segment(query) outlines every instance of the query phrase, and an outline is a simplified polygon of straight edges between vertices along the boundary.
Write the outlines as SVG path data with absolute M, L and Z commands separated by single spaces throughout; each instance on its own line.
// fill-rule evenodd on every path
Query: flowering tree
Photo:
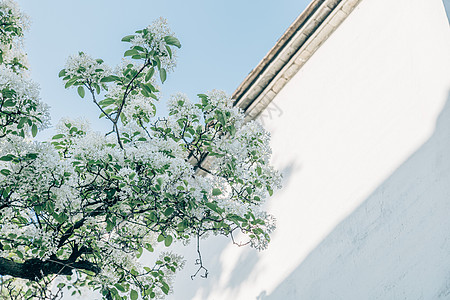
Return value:
M 175 49 L 182 47 L 163 19 L 121 40 L 131 44 L 122 63 L 114 69 L 84 53 L 71 56 L 60 74 L 66 88 L 74 87 L 82 98 L 91 97 L 102 116 L 111 123 L 111 131 L 105 134 L 91 130 L 87 124 L 78 120 L 62 120 L 57 126 L 57 133 L 49 142 L 37 142 L 32 139 L 49 124 L 47 108 L 39 99 L 38 86 L 27 77 L 26 58 L 22 51 L 21 39 L 27 23 L 26 18 L 11 0 L 2 0 L 0 6 L 0 295 L 4 298 L 31 299 L 52 299 L 61 297 L 63 291 L 80 292 L 83 287 L 98 291 L 107 299 L 148 299 L 162 297 L 169 292 L 171 276 L 184 264 L 179 256 L 163 251 L 150 266 L 139 259 L 144 251 L 153 252 L 158 243 L 169 248 L 174 240 L 197 240 L 209 233 L 228 236 L 234 241 L 233 233 L 240 233 L 247 243 L 258 249 L 265 249 L 275 224 L 273 217 L 260 210 L 260 205 L 280 184 L 280 175 L 268 164 L 271 151 L 268 133 L 256 122 L 245 122 L 243 114 L 223 92 L 215 91 L 199 95 L 199 102 L 193 103 L 180 93 L 169 100 L 167 117 L 156 117 L 155 102 L 158 98 L 157 76 L 163 83 L 175 64 Z M 199 252 L 197 273 L 206 271 Z

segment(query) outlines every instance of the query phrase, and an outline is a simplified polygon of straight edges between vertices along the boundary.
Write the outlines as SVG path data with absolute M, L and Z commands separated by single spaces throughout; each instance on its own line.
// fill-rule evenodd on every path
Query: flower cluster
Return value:
M 81 81 L 87 81 L 97 83 L 99 83 L 101 79 L 111 74 L 110 68 L 100 59 L 95 59 L 88 55 L 83 52 L 80 52 L 77 54 L 68 57 L 65 67 L 65 76 L 69 76 L 73 79 L 74 78 Z
M 44 103 L 40 101 L 39 94 L 39 86 L 31 80 L 24 77 L 24 74 L 17 72 L 14 66 L 9 65 L 6 63 L 0 65 L 0 137 L 4 137 L 8 134 L 12 134 L 24 136 L 29 134 L 31 128 L 36 133 L 38 128 L 42 129 L 47 127 L 49 123 L 49 119 L 48 106 Z
M 28 69 L 28 62 L 27 57 L 25 53 L 22 49 L 22 45 L 21 40 L 14 40 L 9 44 L 0 44 L 0 53 L 2 57 L 4 65 L 7 66 L 16 73 L 20 73 L 24 70 Z
M 154 105 L 153 101 L 147 98 L 142 95 L 138 94 L 139 95 L 133 95 L 129 97 L 129 100 L 124 107 L 123 112 L 126 120 L 134 120 L 147 123 L 149 122 L 151 118 L 155 116 L 156 110 L 155 103 Z
M 18 6 L 15 1 L 9 0 L 2 0 L 0 3 L 0 24 L 2 24 L 0 31 L 1 33 L 0 38 L 0 42 L 2 45 L 9 44 L 15 39 L 23 36 L 23 31 L 29 29 L 29 17 L 23 14 L 20 10 Z
M 163 18 L 160 18 L 156 20 L 144 30 L 136 34 L 130 42 L 135 46 L 148 47 L 150 51 L 154 51 L 155 55 L 159 57 L 161 62 L 161 66 L 171 72 L 176 66 L 176 49 L 170 49 L 165 37 L 173 37 L 174 34 L 169 27 L 167 20 Z

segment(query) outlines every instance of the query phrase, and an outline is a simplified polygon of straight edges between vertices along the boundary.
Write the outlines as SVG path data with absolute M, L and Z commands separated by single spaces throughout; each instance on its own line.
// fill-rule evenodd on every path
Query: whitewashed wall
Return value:
M 278 227 L 268 250 L 261 252 L 235 247 L 222 238 L 214 238 L 202 244 L 203 259 L 210 272 L 209 278 L 190 280 L 189 276 L 194 272 L 195 246 L 188 247 L 186 269 L 178 275 L 171 299 L 438 299 L 450 299 L 450 29 L 442 0 L 363 0 L 358 7 L 275 98 L 261 119 L 273 135 L 273 162 L 284 174 L 284 187 L 268 204 L 268 209 L 278 218 Z

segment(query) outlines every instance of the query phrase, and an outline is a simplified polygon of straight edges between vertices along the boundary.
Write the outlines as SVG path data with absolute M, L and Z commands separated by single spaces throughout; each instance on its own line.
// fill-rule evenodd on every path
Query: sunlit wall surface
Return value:
M 272 133 L 273 162 L 284 174 L 284 186 L 267 204 L 268 210 L 278 218 L 278 226 L 268 250 L 262 252 L 236 247 L 221 238 L 212 238 L 201 243 L 204 264 L 209 270 L 209 278 L 191 280 L 189 276 L 195 272 L 195 244 L 183 249 L 187 259 L 185 270 L 178 275 L 171 299 L 435 299 L 450 297 L 450 34 L 449 24 L 442 0 L 363 0 L 359 5 L 277 96 L 260 119 Z

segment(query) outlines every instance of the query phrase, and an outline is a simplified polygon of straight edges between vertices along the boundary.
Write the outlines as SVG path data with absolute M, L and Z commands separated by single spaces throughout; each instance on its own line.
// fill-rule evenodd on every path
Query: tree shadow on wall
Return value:
M 232 271 L 227 282 L 226 287 L 232 290 L 234 289 L 238 289 L 243 282 L 250 277 L 258 263 L 260 259 L 262 253 L 250 247 L 242 248 L 242 253 L 240 256 L 235 268 Z M 292 174 L 300 170 L 301 166 L 297 163 L 295 161 L 291 161 L 286 167 L 281 170 L 281 174 L 283 174 L 282 186 L 288 186 L 292 178 Z M 279 190 L 276 195 L 282 199 L 283 190 Z
M 450 0 L 443 0 L 444 6 L 446 11 L 447 17 L 449 21 L 450 24 Z
M 230 239 L 222 236 L 212 236 L 205 240 L 202 240 L 200 245 L 203 261 L 209 273 L 207 278 L 201 278 L 202 272 L 199 273 L 197 277 L 191 280 L 191 276 L 199 268 L 194 263 L 197 256 L 194 240 L 190 245 L 183 247 L 181 245 L 174 249 L 174 253 L 183 253 L 186 259 L 186 264 L 183 270 L 177 273 L 177 277 L 173 289 L 173 294 L 169 294 L 166 298 L 167 300 L 190 299 L 197 297 L 204 299 L 211 299 L 211 294 L 220 280 L 226 266 L 227 262 L 223 262 L 222 256 L 229 245 L 231 245 Z M 226 282 L 225 286 L 231 289 L 239 288 L 240 284 L 251 275 L 260 258 L 259 252 L 247 245 L 239 249 L 239 257 Z M 291 175 L 302 167 L 292 160 L 281 172 L 283 176 L 282 186 L 287 186 L 292 178 Z M 280 195 L 284 192 L 282 189 L 275 194 Z M 234 248 L 239 246 L 232 245 Z
M 437 121 L 435 131 L 428 141 L 423 145 L 368 197 L 356 210 L 337 226 L 275 290 L 269 294 L 264 290 L 259 296 L 259 300 L 298 299 L 439 299 L 450 299 L 450 95 Z

